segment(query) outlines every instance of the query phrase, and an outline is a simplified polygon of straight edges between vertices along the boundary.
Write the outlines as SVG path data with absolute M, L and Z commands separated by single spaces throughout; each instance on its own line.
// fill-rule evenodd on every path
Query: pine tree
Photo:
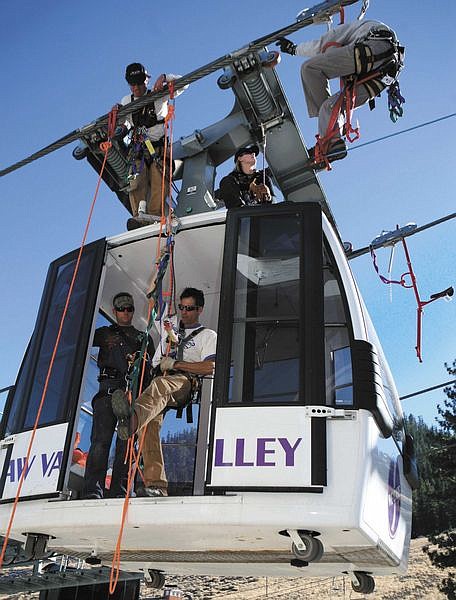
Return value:
M 438 532 L 428 538 L 434 547 L 427 546 L 423 549 L 428 555 L 432 563 L 439 568 L 456 568 L 456 478 L 455 474 L 456 456 L 456 384 L 453 383 L 450 387 L 444 388 L 447 398 L 442 406 L 438 405 L 440 446 L 437 452 L 430 454 L 430 462 L 437 477 L 445 483 L 445 491 L 443 496 L 433 498 L 435 506 L 443 509 L 447 519 L 446 531 Z M 442 580 L 439 589 L 451 600 L 456 600 L 456 573 L 453 569 L 446 578 Z M 456 376 L 456 359 L 451 366 L 444 365 L 451 376 Z

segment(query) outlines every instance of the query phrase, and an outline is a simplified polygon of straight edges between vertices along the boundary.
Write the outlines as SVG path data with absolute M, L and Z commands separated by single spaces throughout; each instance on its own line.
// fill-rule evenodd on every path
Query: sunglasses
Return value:
M 125 306 L 127 307 L 117 308 L 116 307 L 116 311 L 119 312 L 130 312 L 128 313 L 134 312 L 134 307 L 132 306 Z
M 183 304 L 178 304 L 178 306 L 179 310 L 184 311 L 191 312 L 198 309 L 199 307 L 194 305 L 190 306 L 182 305 Z

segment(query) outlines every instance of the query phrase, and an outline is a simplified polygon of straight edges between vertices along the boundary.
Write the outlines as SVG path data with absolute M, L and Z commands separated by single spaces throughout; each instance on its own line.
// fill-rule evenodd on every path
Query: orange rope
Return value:
M 30 456 L 45 399 L 47 394 L 48 386 L 60 341 L 64 323 L 67 313 L 76 278 L 79 270 L 81 259 L 99 190 L 101 184 L 102 176 L 106 163 L 109 150 L 112 143 L 108 140 L 105 144 L 104 153 L 105 153 L 88 217 L 71 282 L 69 288 L 56 339 L 50 361 L 36 417 L 33 428 L 18 486 L 9 521 L 0 557 L 0 570 L 2 566 L 20 496 L 27 471 Z
M 172 201 L 171 195 L 172 183 L 172 140 L 173 134 L 172 125 L 172 121 L 174 117 L 174 106 L 168 103 L 168 112 L 165 118 L 165 128 L 162 178 L 161 211 L 160 228 L 157 242 L 156 259 L 156 266 L 158 267 L 160 261 L 161 247 L 161 241 L 164 225 L 167 235 L 171 235 Z M 116 588 L 119 577 L 122 539 L 128 513 L 129 501 L 130 493 L 132 489 L 137 471 L 147 429 L 145 426 L 141 433 L 137 453 L 135 453 L 133 439 L 133 435 L 129 440 L 128 450 L 129 470 L 127 484 L 127 490 L 123 505 L 120 526 L 116 546 L 113 557 L 111 568 L 109 586 L 109 594 L 112 595 Z M 165 214 L 165 199 L 166 195 L 165 185 L 168 149 L 168 128 L 170 131 L 170 140 L 169 144 L 171 149 L 169 153 L 169 187 L 168 191 L 169 201 L 169 208 L 167 216 Z M 172 259 L 173 246 L 171 245 L 170 271 L 171 279 L 171 294 L 169 302 L 170 308 L 172 301 L 173 278 Z M 146 363 L 144 359 L 141 375 L 138 396 L 141 392 L 144 378 L 145 365 Z M 153 306 L 150 301 L 148 311 L 147 320 L 149 323 Z M 174 95 L 172 84 L 169 83 L 171 100 Z M 170 343 L 169 342 L 166 355 L 168 355 Z M 135 459 L 133 468 L 132 470 L 133 459 Z M 142 474 L 143 483 L 145 481 Z

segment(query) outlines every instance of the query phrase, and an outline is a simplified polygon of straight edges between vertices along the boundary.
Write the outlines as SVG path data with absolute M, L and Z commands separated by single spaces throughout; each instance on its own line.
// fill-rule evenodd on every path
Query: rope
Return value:
M 376 254 L 373 247 L 371 247 L 371 255 L 373 262 L 374 267 L 381 281 L 386 284 L 396 284 L 400 285 L 405 288 L 411 288 L 412 284 L 407 285 L 405 278 L 407 276 L 411 276 L 411 272 L 407 272 L 402 274 L 400 280 L 395 280 L 389 279 L 382 275 L 379 270 L 377 263 L 377 259 Z
M 162 295 L 162 280 L 170 264 L 170 295 L 169 311 L 173 300 L 173 262 L 172 258 L 174 245 L 171 226 L 172 212 L 171 206 L 172 202 L 171 192 L 172 174 L 172 159 L 173 121 L 175 113 L 174 100 L 174 90 L 173 81 L 168 85 L 170 101 L 168 103 L 168 110 L 165 119 L 164 154 L 161 188 L 161 213 L 160 228 L 158 238 L 155 264 L 157 268 L 157 272 L 153 286 L 153 290 L 148 294 L 150 300 L 148 309 L 146 333 L 141 350 L 140 359 L 142 367 L 138 396 L 142 393 L 146 362 L 145 352 L 149 336 L 149 332 L 157 315 L 156 309 Z M 137 454 L 135 454 L 133 436 L 129 438 L 127 450 L 128 454 L 129 470 L 126 494 L 123 505 L 118 536 L 111 567 L 109 586 L 109 593 L 113 595 L 119 578 L 122 540 L 128 513 L 129 499 L 137 471 L 146 433 L 148 427 L 143 427 L 140 437 Z M 166 196 L 165 182 L 167 171 L 169 179 L 169 204 L 167 216 L 165 214 L 166 204 L 165 200 Z M 161 241 L 164 226 L 166 226 L 167 250 L 163 252 L 161 246 Z M 130 390 L 129 397 L 130 406 L 135 404 Z M 170 344 L 169 342 L 166 355 L 168 355 Z M 170 147 L 168 154 L 168 142 Z M 169 153 L 169 161 L 166 160 Z
M 90 225 L 102 178 L 102 174 L 106 165 L 109 149 L 111 147 L 109 138 L 104 153 L 104 159 L 102 164 L 95 191 L 90 208 L 88 217 L 81 243 L 72 278 L 67 294 L 65 305 L 62 314 L 56 339 L 52 353 L 38 409 L 26 455 L 10 517 L 5 535 L 2 551 L 0 555 L 0 570 L 2 566 L 7 546 L 24 481 L 27 473 L 29 460 L 44 403 L 47 393 L 49 383 L 61 337 L 65 320 L 68 310 L 75 282 L 78 272 Z

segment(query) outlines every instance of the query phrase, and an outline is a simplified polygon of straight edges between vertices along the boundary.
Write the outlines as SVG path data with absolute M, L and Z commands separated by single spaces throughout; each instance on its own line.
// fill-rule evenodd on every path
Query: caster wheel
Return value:
M 263 57 L 261 63 L 263 67 L 267 68 L 271 68 L 276 66 L 280 63 L 281 59 L 281 54 L 277 51 L 270 51 Z
M 77 160 L 81 160 L 85 158 L 88 154 L 88 150 L 87 146 L 83 145 L 85 146 L 80 145 L 75 148 L 72 152 L 73 157 Z
M 354 572 L 354 576 L 356 577 L 358 583 L 354 583 L 352 580 L 351 586 L 352 584 L 352 589 L 356 592 L 365 594 L 369 594 L 373 592 L 375 588 L 375 582 L 373 578 L 369 575 L 365 573 L 361 572 Z
M 295 557 L 303 561 L 310 562 L 318 562 L 322 558 L 324 551 L 323 545 L 319 539 L 308 535 L 300 534 L 305 547 L 304 549 L 298 548 L 293 542 L 292 547 L 292 551 Z
M 218 78 L 217 83 L 220 89 L 224 90 L 227 89 L 231 88 L 234 84 L 237 78 L 233 75 L 223 74 Z
M 146 585 L 151 588 L 158 589 L 162 588 L 165 584 L 165 576 L 163 572 L 157 570 L 149 569 L 148 572 L 151 580 L 146 580 Z

